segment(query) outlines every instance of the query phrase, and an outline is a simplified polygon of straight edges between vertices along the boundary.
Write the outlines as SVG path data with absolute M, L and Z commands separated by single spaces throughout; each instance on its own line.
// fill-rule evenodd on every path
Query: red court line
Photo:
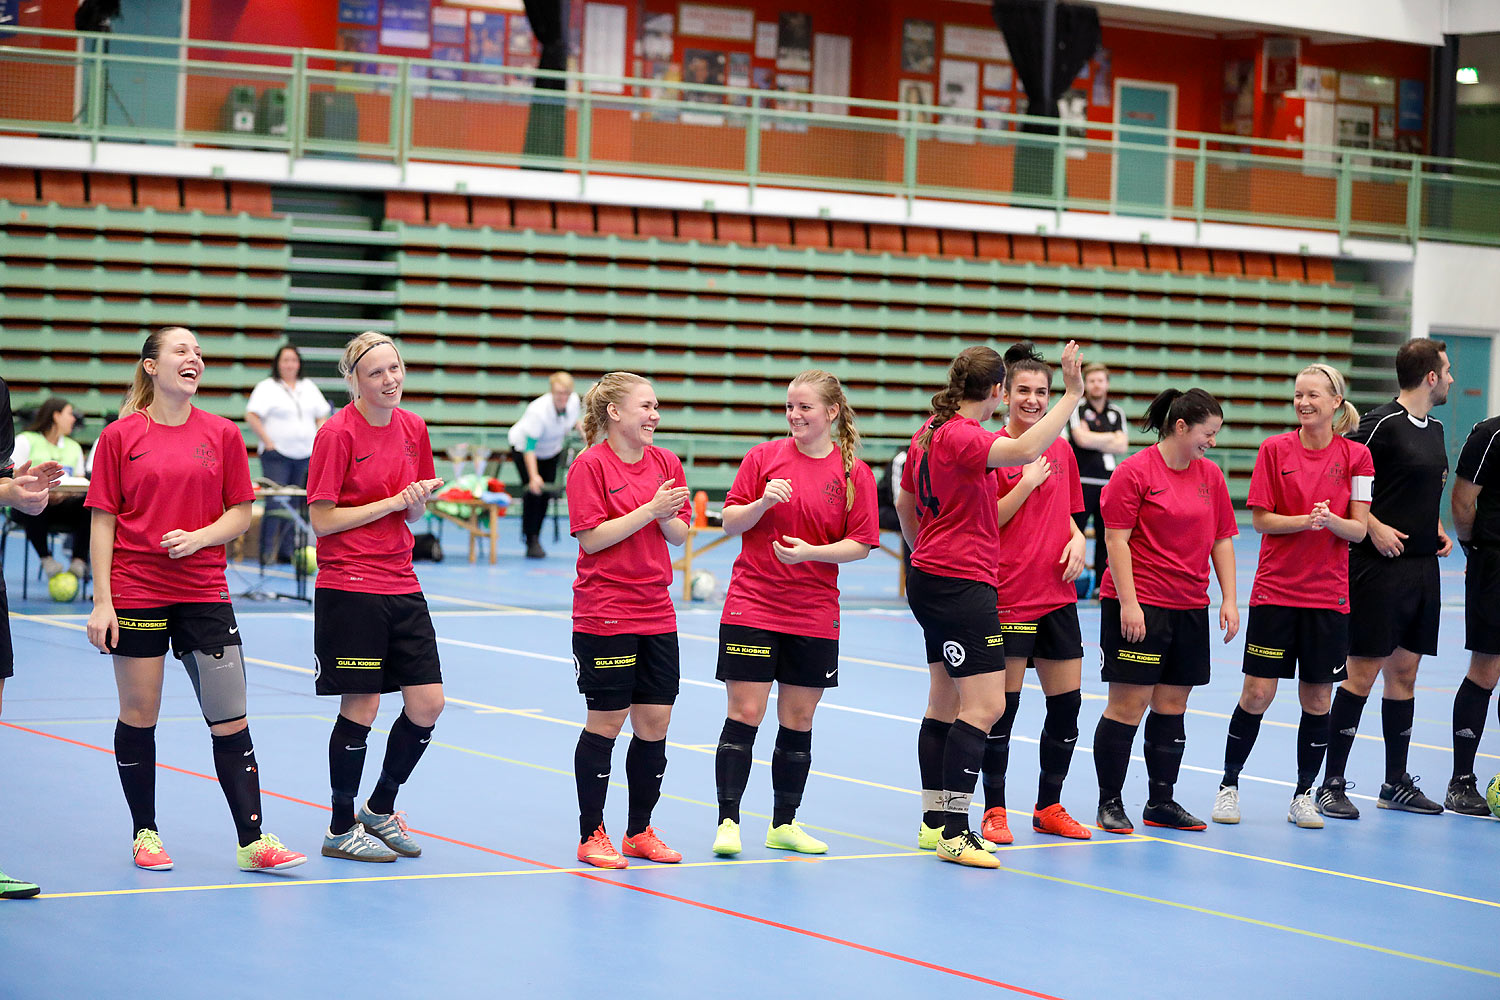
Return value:
M 1035 991 L 1019 986 L 804 928 L 590 873 L 572 872 L 579 878 L 632 891 L 855 950 L 1042 1000 L 1062 1000 L 1053 995 Z M 413 828 L 414 833 L 447 843 L 549 870 L 562 870 L 559 866 Z M 114 751 L 107 748 L 11 723 L 0 721 L 1 726 L 114 756 Z M 331 807 L 295 797 L 262 789 L 264 795 L 330 812 Z M 217 782 L 214 776 L 158 762 L 157 768 Z

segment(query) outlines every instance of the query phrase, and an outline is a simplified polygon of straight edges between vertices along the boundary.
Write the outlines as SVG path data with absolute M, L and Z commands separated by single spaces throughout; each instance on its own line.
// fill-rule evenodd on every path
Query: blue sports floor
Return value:
M 1378 707 L 1368 710 L 1349 768 L 1363 818 L 1302 831 L 1287 823 L 1298 708 L 1292 684 L 1282 686 L 1243 778 L 1241 825 L 1074 842 L 1032 834 L 1021 811 L 999 872 L 959 869 L 913 849 L 919 814 L 914 747 L 927 684 L 918 629 L 895 592 L 895 561 L 882 553 L 846 569 L 842 685 L 827 695 L 814 728 L 814 771 L 799 818 L 832 845 L 825 858 L 790 857 L 758 846 L 770 806 L 769 761 L 775 721 L 763 725 L 746 805 L 744 854 L 719 861 L 708 851 L 715 828 L 713 753 L 726 706 L 712 669 L 718 610 L 712 602 L 681 607 L 683 677 L 657 826 L 685 863 L 608 873 L 577 865 L 572 752 L 584 711 L 572 681 L 568 612 L 574 548 L 565 536 L 546 561 L 526 561 L 508 524 L 498 566 L 450 561 L 419 566 L 441 639 L 448 704 L 427 754 L 397 801 L 426 844 L 423 858 L 369 866 L 317 857 L 327 812 L 326 743 L 336 704 L 312 695 L 311 614 L 297 604 L 239 601 L 268 830 L 311 859 L 283 876 L 243 875 L 233 866 L 233 828 L 215 782 L 208 738 L 186 677 L 170 664 L 159 736 L 158 819 L 176 870 L 155 874 L 131 866 L 129 820 L 109 755 L 117 703 L 108 662 L 84 643 L 84 606 L 20 600 L 19 545 L 8 568 L 17 662 L 0 721 L 0 866 L 44 886 L 40 899 L 0 903 L 0 997 L 270 997 L 507 995 L 669 998 L 1007 995 L 1066 998 L 1335 996 L 1500 997 L 1500 822 L 1448 814 L 1431 818 L 1374 809 L 1383 764 Z M 1411 763 L 1429 794 L 1441 799 L 1450 769 L 1450 697 L 1464 672 L 1460 555 L 1445 561 L 1442 653 L 1423 664 Z M 1216 649 L 1214 683 L 1193 696 L 1179 800 L 1208 816 L 1240 678 L 1240 641 Z M 1103 703 L 1095 644 L 1089 642 L 1079 749 L 1063 801 L 1079 820 L 1092 821 L 1097 790 L 1088 744 Z M 1030 806 L 1044 699 L 1033 682 L 1023 695 L 1009 777 L 1012 806 Z M 399 696 L 386 698 L 361 792 L 372 786 Z M 1482 784 L 1500 765 L 1493 708 L 1478 767 Z M 1137 756 L 1126 789 L 1126 805 L 1138 820 L 1146 781 Z M 617 836 L 624 826 L 625 786 L 614 784 L 606 816 Z M 701 560 L 724 583 L 736 546 L 731 542 Z M 1240 595 L 1249 594 L 1255 539 L 1240 539 Z M 1083 606 L 1084 637 L 1097 640 L 1098 608 Z M 231 589 L 251 590 L 254 570 L 231 570 Z

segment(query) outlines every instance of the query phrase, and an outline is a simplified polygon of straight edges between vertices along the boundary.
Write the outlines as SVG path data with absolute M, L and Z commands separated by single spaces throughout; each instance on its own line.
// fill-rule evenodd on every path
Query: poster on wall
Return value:
M 1376 132 L 1375 136 L 1377 140 L 1394 140 L 1396 132 L 1396 106 L 1387 105 L 1377 108 L 1376 127 Z
M 584 73 L 604 76 L 621 77 L 625 75 L 627 16 L 627 9 L 620 5 L 589 2 L 584 8 L 582 68 Z M 589 90 L 606 93 L 623 93 L 624 85 L 616 82 L 594 81 L 589 84 Z
M 1374 109 L 1366 104 L 1336 104 L 1336 144 L 1342 147 L 1371 149 L 1374 137 Z
M 1337 135 L 1337 121 L 1334 103 L 1327 101 L 1308 101 L 1304 108 L 1304 142 L 1310 147 L 1332 147 L 1336 145 Z M 1304 159 L 1307 164 L 1331 164 L 1335 156 L 1332 152 L 1310 149 L 1305 154 Z
M 468 62 L 482 65 L 503 66 L 505 62 L 506 33 L 506 16 L 502 14 L 474 11 L 468 13 Z M 499 86 L 502 82 L 502 76 L 499 72 L 468 71 L 467 77 L 470 82 Z M 471 92 L 468 96 L 472 98 L 484 95 Z
M 1253 83 L 1254 77 L 1254 62 L 1250 60 L 1228 60 L 1224 65 L 1220 126 L 1219 131 L 1224 134 L 1249 135 L 1253 134 L 1253 118 L 1255 99 Z
M 817 95 L 850 96 L 850 72 L 852 41 L 850 37 L 816 32 L 814 39 L 812 90 Z M 813 104 L 814 113 L 834 115 L 847 113 L 849 107 L 841 102 L 820 101 Z
M 757 22 L 755 33 L 754 55 L 756 59 L 775 60 L 777 56 L 777 43 L 779 31 L 779 25 L 775 22 Z
M 1300 39 L 1292 38 L 1268 37 L 1263 41 L 1263 73 L 1262 90 L 1268 94 L 1284 94 L 1295 90 L 1299 83 L 1298 65 L 1300 53 Z
M 811 69 L 812 24 L 810 14 L 799 12 L 783 12 L 779 15 L 776 63 L 778 70 L 807 72 Z
M 1085 140 L 1087 136 L 1087 128 L 1088 92 L 1077 87 L 1073 87 L 1060 96 L 1057 103 L 1058 117 L 1065 125 L 1065 134 L 1071 139 Z M 1087 150 L 1079 145 L 1068 145 L 1067 153 L 1068 159 L 1087 159 Z
M 999 62 L 1010 62 L 1011 58 L 1003 36 L 998 30 L 957 25 L 945 24 L 943 28 L 943 54 L 947 57 L 961 57 Z
M 539 66 L 540 54 L 527 17 L 522 12 L 509 15 L 506 37 L 506 49 L 505 62 L 507 66 L 531 69 Z M 535 78 L 531 75 L 507 74 L 506 79 L 507 84 L 513 86 L 530 86 Z
M 775 78 L 775 89 L 783 94 L 792 95 L 810 93 L 810 77 L 805 74 L 776 73 Z M 805 114 L 809 108 L 807 100 L 798 100 L 784 97 L 777 100 L 776 107 L 780 110 Z M 806 121 L 795 119 L 777 119 L 776 128 L 781 131 L 804 133 L 809 130 Z
M 1014 76 L 1013 67 L 1007 63 L 985 63 L 983 70 L 983 89 L 994 91 L 1011 91 L 1014 86 Z
M 433 7 L 432 18 L 433 43 L 431 53 L 432 59 L 452 62 L 464 62 L 466 58 L 466 34 L 467 12 L 460 8 L 444 6 Z M 434 67 L 430 71 L 431 79 L 456 81 L 462 78 L 462 71 L 456 68 Z M 461 99 L 464 95 L 450 89 L 440 89 L 435 92 L 438 96 L 448 99 Z
M 1113 104 L 1112 54 L 1109 49 L 1100 47 L 1097 51 L 1094 59 L 1095 71 L 1093 76 L 1091 100 L 1096 107 L 1107 108 Z
M 937 103 L 944 108 L 974 110 L 979 107 L 979 64 L 971 61 L 944 58 L 941 64 Z M 939 124 L 963 127 L 973 127 L 976 121 L 972 116 L 944 115 L 939 120 Z M 973 134 L 962 133 L 951 135 L 946 134 L 938 136 L 945 141 L 967 143 L 973 143 Z
M 1013 103 L 1011 98 L 1007 96 L 986 95 L 982 96 L 982 108 L 985 112 L 1005 114 L 1011 112 Z M 980 127 L 988 132 L 1000 132 L 1011 128 L 1011 123 L 997 118 L 987 117 L 980 120 Z M 999 135 L 989 136 L 981 134 L 980 141 L 990 143 L 998 143 L 1003 141 Z
M 935 69 L 936 28 L 934 22 L 917 19 L 906 19 L 903 24 L 901 52 L 901 71 L 905 73 L 931 74 Z
M 1425 122 L 1425 82 L 1421 80 L 1404 79 L 1399 82 L 1398 115 L 1397 128 L 1403 132 L 1419 132 L 1423 130 Z
M 431 7 L 430 0 L 383 0 L 381 10 L 380 45 L 384 47 L 429 50 L 431 45 L 430 20 Z
M 1363 102 L 1374 104 L 1393 104 L 1396 100 L 1396 82 L 1395 78 L 1367 74 L 1341 73 L 1338 82 L 1338 95 L 1341 100 Z
M 724 85 L 727 66 L 726 52 L 702 49 L 686 49 L 683 54 L 682 75 L 683 83 L 689 85 L 697 84 L 719 86 Z M 696 89 L 685 89 L 681 91 L 682 100 L 702 104 L 723 104 L 724 94 Z M 722 125 L 725 119 L 723 115 L 683 111 L 680 120 L 688 124 L 711 125 Z
M 647 60 L 670 61 L 673 55 L 673 37 L 674 15 L 667 13 L 648 13 L 641 18 L 641 46 L 643 58 Z
M 340 0 L 338 7 L 338 19 L 341 23 L 371 27 L 378 26 L 380 19 L 380 0 Z
M 921 109 L 930 108 L 933 103 L 934 88 L 930 80 L 907 79 L 900 81 L 898 97 L 900 103 L 914 107 L 904 108 L 900 113 L 900 120 L 928 123 L 933 119 L 931 113 Z
M 719 38 L 747 42 L 752 40 L 755 29 L 754 10 L 749 8 L 722 7 L 695 3 L 683 3 L 679 5 L 680 34 L 687 37 Z
M 751 87 L 751 60 L 750 53 L 741 51 L 729 52 L 726 84 L 731 87 L 746 88 Z M 743 106 L 748 105 L 749 99 L 747 95 L 740 94 L 731 96 L 730 103 L 737 106 Z
M 341 51 L 359 53 L 378 53 L 378 35 L 375 29 L 371 28 L 340 26 L 336 34 L 336 46 Z M 334 65 L 337 72 L 376 73 L 376 67 L 374 63 L 340 60 Z

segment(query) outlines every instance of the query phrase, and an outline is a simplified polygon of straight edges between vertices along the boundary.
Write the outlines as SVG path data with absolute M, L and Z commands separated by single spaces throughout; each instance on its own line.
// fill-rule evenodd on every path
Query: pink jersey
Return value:
M 670 592 L 673 574 L 667 542 L 659 525 L 653 521 L 619 542 L 591 554 L 579 550 L 574 586 L 573 621 L 575 630 L 594 635 L 661 634 L 676 631 L 676 615 Z M 569 467 L 566 486 L 571 533 L 575 535 L 630 513 L 651 500 L 667 479 L 677 486 L 686 486 L 683 467 L 677 456 L 663 448 L 648 445 L 641 460 L 630 465 L 622 461 L 606 441 L 586 449 Z M 677 516 L 686 523 L 689 517 L 686 504 Z
M 1327 500 L 1331 514 L 1348 518 L 1355 477 L 1374 478 L 1373 456 L 1367 447 L 1336 434 L 1328 447 L 1315 451 L 1304 448 L 1297 430 L 1268 438 L 1260 447 L 1249 487 L 1248 506 L 1292 517 L 1310 512 L 1314 503 Z M 1327 609 L 1348 613 L 1348 543 L 1327 530 L 1262 535 L 1259 559 L 1249 602 L 1252 607 L 1261 604 Z
M 310 461 L 307 502 L 333 501 L 336 507 L 357 507 L 393 497 L 413 481 L 436 478 L 427 425 L 415 414 L 398 407 L 385 427 L 372 426 L 353 402 L 340 409 L 317 432 Z M 422 591 L 412 561 L 413 536 L 401 509 L 367 524 L 318 538 L 318 566 L 317 588 L 376 594 L 410 594 Z
M 175 529 L 194 531 L 216 522 L 228 508 L 254 500 L 246 452 L 241 432 L 230 421 L 194 407 L 184 425 L 164 426 L 139 411 L 106 426 L 100 435 L 85 506 L 117 516 L 110 586 L 115 607 L 142 608 L 178 603 L 228 602 L 225 546 L 206 547 L 182 559 L 171 559 L 161 544 L 163 534 Z
M 903 491 L 909 483 L 916 500 L 920 526 L 911 564 L 931 575 L 971 580 L 996 587 L 999 558 L 998 518 L 996 507 L 997 471 L 987 467 L 989 448 L 1000 433 L 987 431 L 973 418 L 954 416 L 936 430 L 925 453 L 914 435 L 903 474 Z
M 817 546 L 850 539 L 872 546 L 879 545 L 879 519 L 873 474 L 864 462 L 856 460 L 848 478 L 855 490 L 853 508 L 846 510 L 847 487 L 841 452 L 836 448 L 826 457 L 813 459 L 800 452 L 791 437 L 754 446 L 744 458 L 726 500 L 726 506 L 752 504 L 763 495 L 767 481 L 786 478 L 792 482 L 792 500 L 774 505 L 743 535 L 741 552 L 735 561 L 722 615 L 722 622 L 822 639 L 839 637 L 838 565 L 818 561 L 787 565 L 777 560 L 771 543 L 789 534 Z
M 1000 527 L 1000 560 L 998 566 L 999 615 L 1002 622 L 1032 622 L 1054 610 L 1077 601 L 1075 584 L 1062 580 L 1063 566 L 1059 561 L 1073 534 L 1072 514 L 1085 510 L 1080 477 L 1073 448 L 1061 437 L 1050 445 L 1045 454 L 1057 470 L 1028 496 L 1011 519 Z M 1023 466 L 1000 468 L 999 472 L 998 497 L 1006 497 L 1020 480 Z
M 1137 602 L 1170 609 L 1207 608 L 1211 549 L 1216 540 L 1239 534 L 1222 471 L 1207 459 L 1195 459 L 1181 472 L 1168 467 L 1157 446 L 1151 446 L 1121 462 L 1100 497 L 1105 528 L 1133 530 L 1129 543 Z M 1105 571 L 1100 597 L 1117 598 L 1112 565 Z

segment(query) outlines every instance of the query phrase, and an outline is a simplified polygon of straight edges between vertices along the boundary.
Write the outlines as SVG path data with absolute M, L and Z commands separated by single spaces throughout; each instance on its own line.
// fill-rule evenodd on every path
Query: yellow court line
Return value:
M 1374 885 L 1496 908 L 1500 908 L 1500 901 L 1478 898 L 1346 872 L 1261 856 L 1172 839 L 1139 834 L 1146 840 L 1230 857 L 1366 883 Z
M 1088 890 L 1151 903 L 1306 937 L 1396 957 L 1500 979 L 1500 972 L 1479 968 L 1354 940 L 1199 906 L 1069 879 L 1047 874 L 1016 869 L 1003 869 L 1012 873 Z
M 61 899 L 292 887 L 412 881 L 423 881 L 570 874 L 601 874 L 605 871 L 592 866 L 569 868 L 532 868 L 497 871 L 434 873 L 323 879 L 302 879 L 286 877 L 268 881 L 200 885 L 98 890 L 42 894 L 40 899 Z M 793 863 L 868 860 L 918 856 L 926 852 L 907 852 L 858 855 L 834 855 L 810 859 L 801 855 L 758 859 L 737 859 L 644 866 L 628 869 L 633 872 L 712 867 L 731 867 Z M 612 877 L 618 873 L 609 871 Z

